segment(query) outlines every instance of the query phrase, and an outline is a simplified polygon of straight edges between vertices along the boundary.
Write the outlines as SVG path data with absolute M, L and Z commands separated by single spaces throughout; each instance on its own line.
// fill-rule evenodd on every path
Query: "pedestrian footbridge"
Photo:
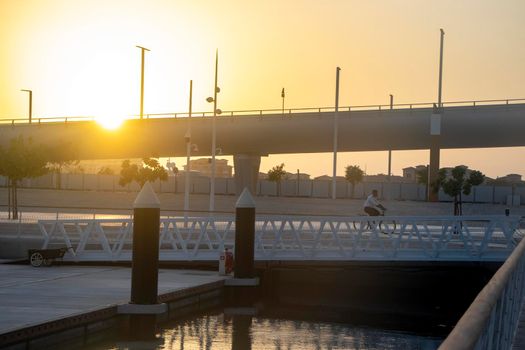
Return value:
M 525 242 L 523 238 L 523 218 L 519 216 L 400 216 L 378 217 L 358 216 L 354 217 L 302 216 L 257 216 L 255 224 L 255 259 L 260 262 L 281 261 L 322 262 L 330 261 L 332 267 L 339 262 L 382 262 L 376 272 L 397 262 L 407 262 L 413 265 L 428 262 L 437 262 L 427 265 L 430 273 L 441 261 L 449 265 L 452 271 L 465 263 L 496 263 L 501 266 L 477 296 L 439 349 L 520 349 L 524 347 L 525 321 L 524 303 L 525 297 Z M 63 259 L 69 261 L 130 261 L 133 235 L 133 223 L 130 217 L 117 219 L 59 219 L 38 221 L 38 227 L 42 236 L 43 248 L 60 246 L 72 247 Z M 227 248 L 235 250 L 235 219 L 229 216 L 211 217 L 163 217 L 160 221 L 160 261 L 217 261 L 220 253 Z M 461 297 L 454 285 L 445 283 L 445 291 L 453 290 L 453 298 Z M 445 281 L 441 277 L 432 282 L 437 288 Z M 360 285 L 353 283 L 351 287 L 359 289 Z M 359 272 L 359 268 L 349 270 Z
M 519 216 L 398 216 L 370 218 L 366 216 L 342 217 L 257 216 L 255 226 L 255 259 L 259 261 L 479 261 L 502 262 L 507 258 L 522 238 Z M 131 261 L 133 226 L 131 218 L 123 219 L 79 219 L 41 220 L 37 223 L 43 238 L 43 248 L 72 247 L 63 259 L 67 261 Z M 160 218 L 160 261 L 218 261 L 220 253 L 226 249 L 235 250 L 235 217 L 179 217 L 175 218 Z

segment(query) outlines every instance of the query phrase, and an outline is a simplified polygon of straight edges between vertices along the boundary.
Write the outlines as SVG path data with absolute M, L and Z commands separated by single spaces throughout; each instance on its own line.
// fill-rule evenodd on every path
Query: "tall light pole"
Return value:
M 444 38 L 444 34 L 445 34 L 443 29 L 440 29 L 440 53 L 439 72 L 438 93 L 438 107 L 441 108 L 442 106 L 442 81 L 443 61 L 443 52 Z
M 145 55 L 145 51 L 151 51 L 148 49 L 137 45 L 136 47 L 140 49 L 141 49 L 141 86 L 140 105 L 140 119 L 143 119 L 143 110 L 144 90 L 144 71 Z
M 185 189 L 184 206 L 185 215 L 186 219 L 189 208 L 189 195 L 190 175 L 191 167 L 190 163 L 191 149 L 191 126 L 192 104 L 192 80 L 190 80 L 189 101 L 189 110 L 187 128 L 187 132 L 185 136 L 186 146 L 186 156 L 187 160 L 186 164 L 185 181 Z
M 281 93 L 282 101 L 282 114 L 284 114 L 285 98 L 285 90 L 283 86 Z
M 392 153 L 391 149 L 389 149 L 388 154 L 388 180 L 390 183 L 391 173 L 391 153 Z M 394 95 L 390 94 L 390 110 L 393 110 L 393 96 Z
M 388 199 L 392 199 L 390 198 L 391 192 L 391 165 L 392 155 L 392 151 L 390 148 L 388 151 Z M 390 94 L 390 109 L 392 112 L 393 108 L 393 96 L 394 95 Z
M 215 179 L 216 171 L 216 163 L 215 159 L 216 153 L 216 120 L 217 114 L 221 114 L 221 111 L 217 107 L 217 93 L 220 92 L 220 88 L 218 86 L 218 48 L 216 51 L 215 72 L 214 91 L 213 97 L 209 97 L 205 100 L 210 103 L 213 102 L 213 107 L 212 130 L 212 154 L 211 171 L 210 194 L 210 200 L 209 211 L 212 212 L 214 211 Z
M 25 89 L 21 89 L 21 91 L 30 93 L 29 94 L 29 108 L 28 115 L 29 123 L 33 122 L 32 121 L 32 90 Z
M 332 190 L 332 199 L 336 199 L 336 176 L 337 158 L 338 136 L 338 118 L 339 96 L 339 79 L 341 67 L 336 67 L 336 86 L 335 103 L 334 124 L 333 147 L 333 167 Z
M 440 28 L 440 51 L 439 70 L 438 93 L 438 100 L 437 107 L 434 108 L 431 116 L 430 141 L 430 158 L 428 172 L 428 182 L 427 186 L 428 200 L 434 202 L 438 201 L 438 193 L 435 193 L 432 189 L 432 184 L 436 181 L 439 172 L 440 154 L 441 119 L 443 113 L 442 98 L 442 82 L 443 60 L 444 30 Z

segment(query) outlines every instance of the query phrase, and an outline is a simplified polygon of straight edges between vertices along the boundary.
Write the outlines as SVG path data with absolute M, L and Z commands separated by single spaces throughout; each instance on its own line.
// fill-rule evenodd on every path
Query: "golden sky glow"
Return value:
M 219 48 L 219 107 L 224 110 L 281 108 L 281 87 L 286 87 L 286 107 L 307 107 L 334 106 L 335 66 L 341 66 L 340 105 L 387 104 L 389 94 L 393 94 L 396 103 L 428 102 L 437 100 L 439 28 L 445 29 L 445 45 L 443 95 L 445 101 L 518 98 L 525 98 L 525 2 L 520 0 L 493 1 L 483 0 L 414 1 L 410 0 L 332 1 L 305 0 L 227 1 L 205 0 L 0 0 L 0 43 L 0 118 L 19 118 L 27 116 L 27 95 L 19 89 L 33 89 L 33 117 L 70 116 L 121 116 L 139 113 L 140 73 L 140 45 L 151 49 L 146 56 L 145 113 L 182 112 L 187 110 L 189 79 L 194 80 L 194 111 L 212 110 L 205 100 L 213 91 L 213 68 L 215 48 Z M 525 148 L 510 149 L 442 151 L 442 166 L 465 164 L 496 177 L 513 172 L 525 174 Z M 262 160 L 261 172 L 284 161 L 287 171 L 300 170 L 314 175 L 331 174 L 331 154 L 319 154 L 313 163 L 311 155 L 271 156 Z M 345 165 L 358 164 L 369 173 L 387 172 L 386 152 L 346 154 L 340 154 L 338 172 L 341 176 Z M 398 175 L 405 166 L 428 163 L 428 151 L 393 152 L 393 171 Z

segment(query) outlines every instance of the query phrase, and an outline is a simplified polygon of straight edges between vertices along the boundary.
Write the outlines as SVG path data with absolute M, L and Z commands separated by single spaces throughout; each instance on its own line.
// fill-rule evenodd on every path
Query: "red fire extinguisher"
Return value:
M 219 261 L 219 274 L 222 275 L 226 275 L 231 274 L 233 270 L 234 262 L 233 253 L 229 251 L 228 252 L 228 248 L 225 248 L 223 252 L 220 254 Z

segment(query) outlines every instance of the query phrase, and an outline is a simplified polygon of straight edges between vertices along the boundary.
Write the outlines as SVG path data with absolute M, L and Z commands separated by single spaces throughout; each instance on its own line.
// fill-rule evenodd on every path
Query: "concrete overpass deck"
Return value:
M 105 129 L 93 120 L 80 120 L 54 119 L 48 122 L 26 123 L 15 122 L 0 124 L 0 147 L 5 147 L 10 140 L 21 135 L 30 138 L 37 144 L 58 145 L 72 148 L 77 159 L 113 159 L 151 157 L 185 156 L 189 118 L 181 118 L 177 115 L 163 116 L 156 115 L 155 118 L 126 120 L 117 130 Z M 333 109 L 317 108 L 283 111 L 246 111 L 225 113 L 216 119 L 216 143 L 221 155 L 235 155 L 235 174 L 243 177 L 242 184 L 255 183 L 261 156 L 274 154 L 332 152 L 335 119 Z M 431 116 L 434 111 L 431 104 L 419 105 L 399 105 L 393 110 L 380 105 L 372 109 L 361 107 L 340 108 L 338 119 L 338 152 L 357 151 L 406 150 L 428 149 L 433 145 L 430 133 Z M 525 99 L 515 100 L 466 102 L 445 104 L 441 116 L 441 130 L 439 149 L 525 146 Z M 192 152 L 192 156 L 207 156 L 211 154 L 212 129 L 212 115 L 203 113 L 201 117 L 191 119 L 191 143 L 199 146 Z
M 51 144 L 64 143 L 74 147 L 79 159 L 126 158 L 156 156 L 185 156 L 188 118 L 184 118 L 179 114 L 167 115 L 150 115 L 151 118 L 140 120 L 135 119 L 127 120 L 117 130 L 107 130 L 93 120 L 77 119 L 41 119 L 31 124 L 13 120 L 8 123 L 0 124 L 0 146 L 6 146 L 10 139 L 22 135 L 32 138 L 35 143 Z M 261 155 L 291 153 L 333 152 L 334 111 L 326 108 L 286 110 L 283 115 L 282 110 L 226 112 L 217 118 L 217 143 L 222 155 L 246 154 Z M 339 108 L 339 151 L 367 151 L 429 149 L 430 145 L 430 117 L 433 107 L 426 105 L 399 105 L 392 111 L 381 105 L 369 110 L 363 106 Z M 442 119 L 441 148 L 472 148 L 525 146 L 525 139 L 521 133 L 525 128 L 525 100 L 504 100 L 490 105 L 473 102 L 468 105 L 445 105 Z M 191 118 L 191 142 L 198 145 L 198 150 L 191 151 L 193 156 L 207 156 L 211 154 L 212 115 L 203 112 L 200 117 Z

